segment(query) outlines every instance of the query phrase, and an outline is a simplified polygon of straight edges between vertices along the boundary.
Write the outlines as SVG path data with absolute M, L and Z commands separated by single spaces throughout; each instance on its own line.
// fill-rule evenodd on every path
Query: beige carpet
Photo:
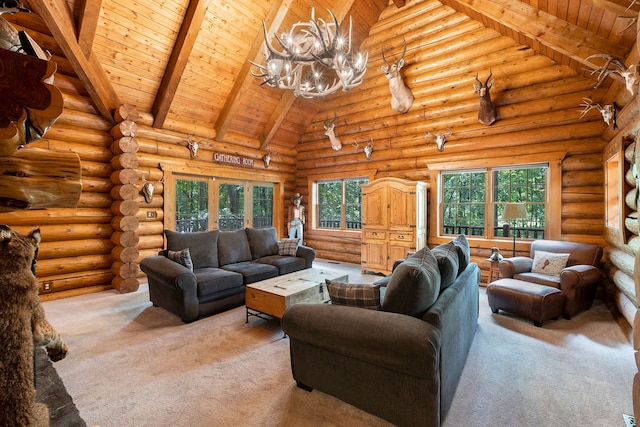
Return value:
M 70 356 L 54 365 L 86 422 L 104 427 L 153 426 L 191 427 L 220 426 L 386 426 L 390 424 L 318 391 L 309 393 L 297 388 L 291 376 L 287 338 L 283 337 L 278 321 L 253 318 L 246 325 L 244 306 L 185 325 L 176 317 L 149 304 L 146 285 L 130 295 L 110 291 L 44 303 L 47 316 L 71 348 Z M 623 426 L 622 413 L 632 413 L 631 385 L 635 367 L 632 348 L 602 303 L 598 301 L 592 310 L 573 319 L 550 322 L 540 329 L 516 317 L 491 314 L 482 288 L 479 327 L 449 415 L 444 426 Z

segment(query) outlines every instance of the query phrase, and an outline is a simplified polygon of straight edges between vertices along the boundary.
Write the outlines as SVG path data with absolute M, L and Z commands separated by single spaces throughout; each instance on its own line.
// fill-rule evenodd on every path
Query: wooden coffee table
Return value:
M 323 302 L 329 300 L 325 279 L 348 282 L 348 276 L 326 270 L 311 268 L 246 285 L 246 323 L 251 315 L 259 317 L 264 314 L 281 319 L 286 309 L 294 304 L 302 302 Z

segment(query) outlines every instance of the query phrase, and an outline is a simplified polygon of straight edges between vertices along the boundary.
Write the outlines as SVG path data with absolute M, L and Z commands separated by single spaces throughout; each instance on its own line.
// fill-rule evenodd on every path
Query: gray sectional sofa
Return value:
M 245 301 L 245 285 L 311 267 L 315 256 L 315 251 L 311 248 L 301 245 L 295 245 L 287 251 L 286 246 L 292 242 L 288 241 L 284 245 L 278 241 L 276 228 L 270 227 L 259 229 L 248 228 L 231 232 L 210 231 L 181 233 L 165 229 L 167 248 L 158 255 L 143 259 L 140 265 L 141 270 L 147 275 L 150 299 L 154 306 L 159 306 L 177 315 L 185 322 L 191 322 L 199 318 L 243 305 Z
M 480 272 L 477 264 L 469 261 L 469 246 L 464 236 L 460 236 L 453 241 L 430 250 L 420 250 L 396 267 L 387 283 L 380 311 L 345 305 L 300 303 L 289 308 L 282 317 L 283 329 L 290 338 L 291 363 L 293 376 L 299 387 L 308 390 L 317 389 L 400 426 L 436 427 L 440 425 L 450 406 L 477 327 Z

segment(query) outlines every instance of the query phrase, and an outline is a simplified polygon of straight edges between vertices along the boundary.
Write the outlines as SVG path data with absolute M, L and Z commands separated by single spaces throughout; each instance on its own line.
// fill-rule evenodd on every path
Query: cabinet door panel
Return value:
M 363 258 L 362 265 L 362 270 L 370 270 L 376 272 L 383 272 L 387 271 L 387 244 L 385 241 L 377 242 L 366 242 L 362 248 L 366 258 Z
M 388 211 L 387 206 L 387 189 L 384 187 L 378 187 L 370 190 L 366 190 L 366 195 L 362 201 L 362 217 L 367 228 L 381 228 L 386 229 L 387 225 L 387 215 Z

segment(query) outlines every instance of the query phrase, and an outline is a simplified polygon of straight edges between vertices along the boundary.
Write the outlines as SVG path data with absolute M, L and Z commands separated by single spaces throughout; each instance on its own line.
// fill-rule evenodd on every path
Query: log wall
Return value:
M 553 182 L 549 193 L 561 198 L 561 239 L 605 245 L 602 237 L 604 201 L 602 151 L 607 142 L 601 138 L 606 126 L 599 115 L 588 114 L 580 120 L 579 106 L 583 97 L 600 98 L 605 93 L 594 89 L 594 81 L 529 49 L 436 1 L 414 1 L 399 9 L 393 5 L 387 7 L 361 47 L 370 53 L 368 70 L 362 86 L 335 96 L 323 103 L 298 146 L 296 188 L 309 201 L 309 182 L 314 177 L 348 173 L 357 176 L 373 169 L 375 178 L 390 176 L 431 182 L 431 191 L 438 191 L 429 164 L 447 162 L 456 168 L 462 168 L 471 160 L 503 158 L 505 165 L 519 162 L 526 156 L 562 151 L 566 153 L 562 165 L 562 182 Z M 311 229 L 305 232 L 305 240 L 324 258 L 360 263 L 360 239 L 357 231 L 344 238 L 334 233 Z M 383 48 L 388 62 L 397 60 L 403 48 L 403 39 L 408 43 L 401 74 L 416 99 L 408 113 L 398 114 L 391 109 L 388 82 L 381 70 Z M 473 88 L 476 72 L 483 83 L 491 71 L 495 82 L 490 92 L 499 116 L 495 124 L 486 127 L 478 122 L 479 99 Z M 472 239 L 473 260 L 479 263 L 486 277 L 491 246 L 508 251 L 512 246 L 511 240 Z M 345 147 L 340 151 L 331 150 L 323 131 L 323 122 L 336 114 L 335 132 Z M 449 128 L 453 132 L 441 153 L 425 134 L 445 132 Z M 373 139 L 374 150 L 370 162 L 350 145 L 356 140 L 361 147 Z M 444 241 L 431 226 L 427 233 L 430 246 Z M 518 245 L 518 252 L 528 253 L 528 245 Z

